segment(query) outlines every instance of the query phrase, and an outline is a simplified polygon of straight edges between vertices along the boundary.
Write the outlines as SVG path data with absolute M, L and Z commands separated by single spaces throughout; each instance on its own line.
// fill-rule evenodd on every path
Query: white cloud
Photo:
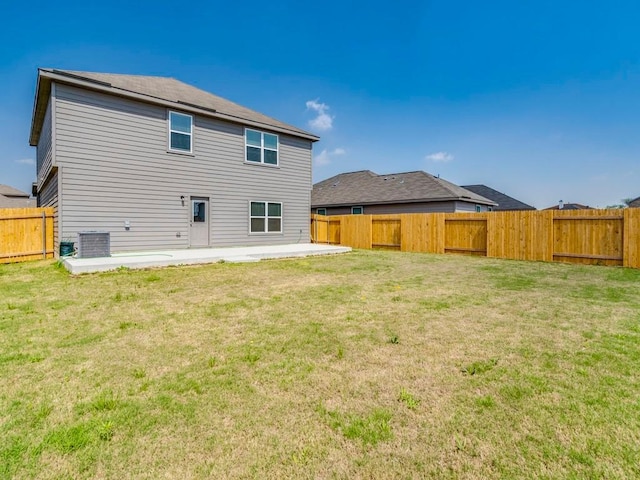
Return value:
M 34 166 L 36 163 L 34 159 L 30 159 L 26 158 L 27 159 L 23 159 L 15 160 L 15 163 L 26 165 Z
M 312 110 L 316 112 L 317 116 L 313 119 L 308 122 L 309 125 L 312 129 L 320 131 L 330 131 L 333 127 L 332 123 L 334 117 L 330 116 L 327 112 L 329 110 L 329 106 L 323 103 L 319 103 L 318 100 L 310 100 L 306 102 L 307 110 Z
M 455 157 L 451 154 L 446 152 L 440 151 L 442 152 L 437 152 L 430 154 L 425 157 L 426 160 L 429 160 L 435 162 L 447 162 L 452 161 Z
M 346 154 L 346 150 L 342 148 L 337 148 L 330 151 L 324 148 L 318 155 L 314 157 L 314 163 L 318 166 L 322 166 L 327 165 L 331 162 L 334 157 L 339 156 Z

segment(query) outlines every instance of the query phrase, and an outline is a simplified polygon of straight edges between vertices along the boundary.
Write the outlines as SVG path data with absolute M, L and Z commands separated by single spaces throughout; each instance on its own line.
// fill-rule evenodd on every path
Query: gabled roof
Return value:
M 637 197 L 629 202 L 628 205 L 630 207 L 640 207 L 640 197 Z
M 462 187 L 484 197 L 492 200 L 499 205 L 493 210 L 498 211 L 529 210 L 536 210 L 536 208 L 485 185 L 479 184 L 481 185 L 467 185 Z
M 0 184 L 0 195 L 7 197 L 29 198 L 30 194 L 19 190 L 13 187 L 4 184 Z
M 562 210 L 576 210 L 593 209 L 593 207 L 588 206 L 576 203 L 564 203 L 563 206 Z M 560 210 L 559 205 L 554 205 L 554 206 L 543 209 L 545 210 Z
M 51 69 L 40 68 L 39 72 L 30 139 L 31 146 L 37 145 L 51 88 L 51 81 L 63 83 L 156 104 L 181 110 L 219 118 L 235 122 L 301 137 L 313 141 L 320 140 L 317 136 L 305 131 L 225 99 L 172 78 L 163 77 L 115 74 Z
M 368 170 L 340 174 L 315 184 L 312 191 L 312 207 L 322 206 L 361 205 L 445 201 L 458 200 L 487 205 L 496 205 L 492 201 L 438 177 L 432 175 L 423 171 L 419 171 L 380 175 Z

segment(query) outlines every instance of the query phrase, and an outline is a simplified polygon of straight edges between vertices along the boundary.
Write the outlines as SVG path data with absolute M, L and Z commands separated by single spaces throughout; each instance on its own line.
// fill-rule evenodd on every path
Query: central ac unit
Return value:
M 110 232 L 90 231 L 78 232 L 78 258 L 85 258 L 110 257 Z

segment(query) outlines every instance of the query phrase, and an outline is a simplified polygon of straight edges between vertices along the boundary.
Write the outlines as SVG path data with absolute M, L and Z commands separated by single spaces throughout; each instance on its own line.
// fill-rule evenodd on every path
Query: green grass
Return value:
M 608 267 L 516 262 L 464 256 L 358 251 L 347 255 L 238 264 L 231 263 L 140 271 L 128 270 L 72 277 L 49 261 L 0 267 L 0 478 L 261 478 L 640 478 L 640 271 Z

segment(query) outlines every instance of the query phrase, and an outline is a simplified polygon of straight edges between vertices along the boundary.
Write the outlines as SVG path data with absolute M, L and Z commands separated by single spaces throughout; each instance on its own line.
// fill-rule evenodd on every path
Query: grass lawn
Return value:
M 72 277 L 49 261 L 0 267 L 0 478 L 150 478 L 375 478 L 640 478 L 640 271 L 616 268 L 520 262 L 461 256 L 358 251 L 346 255 L 301 259 L 116 272 Z

